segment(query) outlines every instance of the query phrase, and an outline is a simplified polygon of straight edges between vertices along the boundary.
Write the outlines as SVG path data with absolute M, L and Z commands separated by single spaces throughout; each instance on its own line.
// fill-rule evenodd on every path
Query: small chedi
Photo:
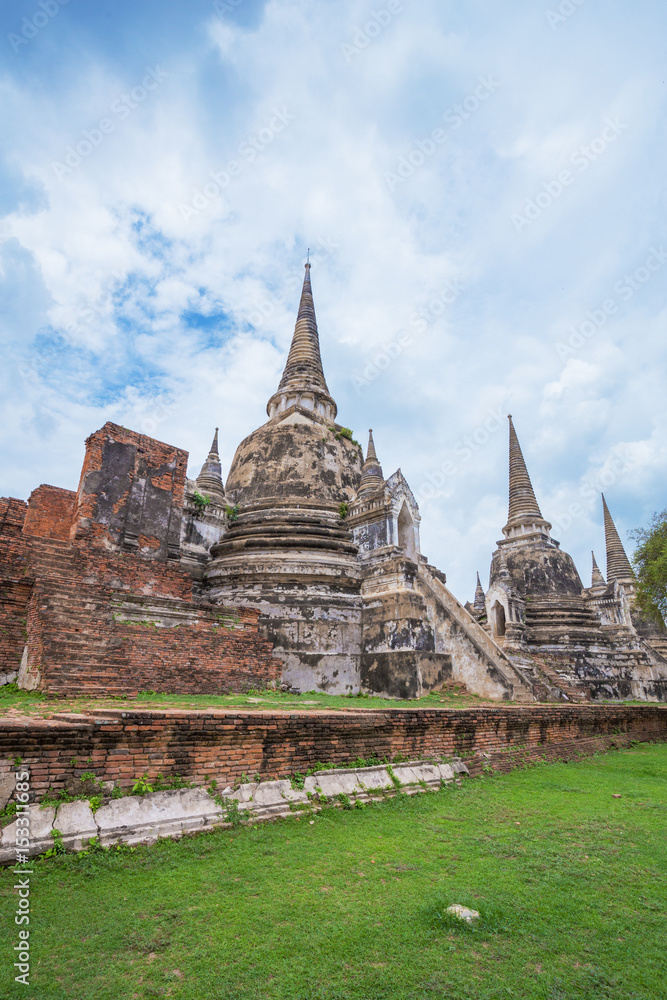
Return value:
M 420 552 L 418 505 L 400 469 L 385 479 L 371 431 L 366 456 L 347 428 L 336 422 L 337 407 L 324 378 L 308 263 L 294 333 L 282 379 L 267 405 L 268 420 L 239 445 L 224 483 L 216 433 L 197 480 L 187 479 L 187 452 L 109 422 L 89 437 L 77 491 L 42 485 L 25 500 L 0 500 L 0 682 L 65 694 L 131 695 L 143 690 L 182 693 L 222 693 L 269 686 L 352 694 L 366 692 L 401 698 L 419 697 L 454 680 L 485 698 L 521 701 L 601 697 L 663 699 L 667 688 L 666 639 L 642 624 L 633 606 L 633 574 L 607 511 L 608 584 L 596 568 L 592 586 L 584 590 L 571 558 L 549 537 L 550 526 L 540 514 L 514 430 L 510 427 L 510 516 L 493 562 L 488 593 L 478 584 L 474 603 L 464 607 L 447 588 L 445 575 Z

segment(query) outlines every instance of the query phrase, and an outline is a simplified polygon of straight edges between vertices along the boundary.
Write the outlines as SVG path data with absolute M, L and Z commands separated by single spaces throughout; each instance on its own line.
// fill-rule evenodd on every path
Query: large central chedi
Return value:
M 293 338 L 281 382 L 267 404 L 268 421 L 246 438 L 237 449 L 224 490 L 227 503 L 239 512 L 210 551 L 210 560 L 203 572 L 205 593 L 212 602 L 236 606 L 260 606 L 260 624 L 283 663 L 283 682 L 296 690 L 324 689 L 333 692 L 375 691 L 402 696 L 419 695 L 455 676 L 490 696 L 507 697 L 522 687 L 522 680 L 507 657 L 444 586 L 444 575 L 428 566 L 419 549 L 419 513 L 416 502 L 400 470 L 385 481 L 370 434 L 367 459 L 347 428 L 335 422 L 337 410 L 323 371 L 308 263 Z
M 268 421 L 238 446 L 225 488 L 228 503 L 238 506 L 239 515 L 211 551 L 212 561 L 205 573 L 211 600 L 234 605 L 261 601 L 270 639 L 283 651 L 286 682 L 301 687 L 327 686 L 342 691 L 358 687 L 361 638 L 361 577 L 357 547 L 341 514 L 341 505 L 353 501 L 359 485 L 363 460 L 360 448 L 334 420 L 338 410 L 324 379 L 308 264 L 291 348 L 279 387 L 267 404 Z

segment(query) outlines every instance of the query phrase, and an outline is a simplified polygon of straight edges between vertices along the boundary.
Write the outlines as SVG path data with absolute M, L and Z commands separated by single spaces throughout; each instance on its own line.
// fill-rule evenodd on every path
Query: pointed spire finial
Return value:
M 508 414 L 509 426 L 509 508 L 508 521 L 503 530 L 504 535 L 508 538 L 526 534 L 525 527 L 529 533 L 533 533 L 536 528 L 548 537 L 551 526 L 542 516 L 531 482 L 513 423 L 511 414 Z
M 477 572 L 477 581 L 473 607 L 474 612 L 478 615 L 484 614 L 486 613 L 485 594 L 480 579 L 479 572 Z
M 295 327 L 288 356 L 277 392 L 272 396 L 267 405 L 267 411 L 271 417 L 278 410 L 290 404 L 289 399 L 315 409 L 330 419 L 334 419 L 337 411 L 336 404 L 330 394 L 324 375 L 320 351 L 319 336 L 314 306 L 310 276 L 311 265 L 308 259 L 305 265 L 305 273 Z M 317 402 L 323 403 L 323 410 L 319 410 Z
M 634 581 L 635 575 L 622 543 L 603 494 L 602 493 L 603 512 L 605 533 L 607 568 L 607 578 L 610 583 L 615 580 L 620 582 L 629 581 Z
M 287 388 L 291 383 L 307 381 L 319 390 L 329 392 L 324 376 L 320 352 L 319 338 L 310 278 L 310 263 L 306 263 L 304 280 L 294 333 L 288 357 L 279 388 Z
M 605 587 L 607 586 L 606 582 L 597 564 L 594 551 L 591 552 L 592 558 L 592 579 L 591 586 L 592 588 Z
M 542 517 L 534 492 L 512 419 L 512 415 L 508 415 L 509 425 L 509 521 L 522 517 Z
M 218 434 L 219 430 L 216 426 L 209 454 L 196 480 L 196 485 L 201 492 L 211 496 L 214 500 L 224 502 L 225 498 L 221 466 L 218 449 Z
M 369 439 L 366 459 L 362 468 L 362 472 L 357 494 L 375 492 L 382 488 L 384 484 L 384 478 L 381 466 L 376 453 L 374 443 L 372 430 L 369 430 Z

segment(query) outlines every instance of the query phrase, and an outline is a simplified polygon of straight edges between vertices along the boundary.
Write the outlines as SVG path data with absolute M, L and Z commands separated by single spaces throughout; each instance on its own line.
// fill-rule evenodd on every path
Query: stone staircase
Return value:
M 480 624 L 454 597 L 443 582 L 441 575 L 437 569 L 429 565 L 420 564 L 417 578 L 433 597 L 442 614 L 448 618 L 453 625 L 458 637 L 463 636 L 468 640 L 483 664 L 489 672 L 503 679 L 503 683 L 512 700 L 521 703 L 532 703 L 534 699 L 532 680 L 513 659 L 500 648 L 493 638 Z M 469 690 L 474 690 L 473 686 L 468 683 Z
M 511 659 L 518 669 L 531 681 L 536 699 L 540 701 L 564 701 L 575 704 L 589 703 L 591 699 L 590 689 L 584 685 L 573 685 L 568 672 L 555 670 L 542 658 L 531 654 L 529 655 L 512 655 Z
M 108 636 L 114 620 L 110 607 L 111 590 L 86 580 L 86 567 L 76 549 L 66 542 L 41 537 L 30 540 L 28 547 L 28 562 L 30 575 L 37 580 L 33 594 L 36 610 L 36 627 L 41 634 L 43 663 L 38 665 L 42 670 L 49 691 L 71 694 L 81 688 L 85 677 L 85 694 L 92 696 L 127 695 L 127 684 L 121 680 L 126 663 L 122 645 Z
M 77 551 L 67 542 L 50 538 L 34 537 L 27 542 L 27 573 L 34 578 L 47 578 L 64 582 L 77 579 L 81 574 L 81 566 L 77 558 Z
M 127 571 L 122 559 L 101 557 L 89 560 L 77 547 L 55 539 L 31 538 L 28 547 L 28 571 L 35 581 L 28 611 L 29 659 L 21 670 L 24 687 L 40 687 L 56 694 L 98 697 L 128 696 L 147 689 L 183 693 L 226 693 L 229 689 L 256 687 L 274 681 L 280 664 L 273 657 L 271 644 L 259 635 L 256 610 L 196 605 L 178 596 L 164 596 L 164 591 L 183 575 L 179 569 L 143 561 L 137 566 L 130 557 Z
M 113 621 L 109 604 L 109 590 L 88 584 L 52 580 L 42 581 L 35 586 L 34 599 L 38 604 L 39 626 L 42 642 L 44 680 L 49 691 L 71 694 L 82 689 L 85 681 L 85 694 L 93 696 L 127 695 L 127 684 L 121 679 L 127 666 L 122 644 L 109 637 L 109 631 Z

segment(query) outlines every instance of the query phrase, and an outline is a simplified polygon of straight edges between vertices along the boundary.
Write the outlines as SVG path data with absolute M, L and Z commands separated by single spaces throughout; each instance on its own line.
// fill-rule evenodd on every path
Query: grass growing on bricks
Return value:
M 185 1000 L 279 1000 L 372 1000 L 440 997 L 473 1000 L 664 1000 L 667 965 L 664 943 L 667 874 L 667 744 L 644 744 L 569 764 L 541 765 L 447 787 L 438 793 L 398 796 L 360 810 L 335 809 L 133 849 L 93 850 L 83 856 L 59 854 L 33 864 L 33 991 L 42 1000 L 111 1000 L 165 996 Z M 14 875 L 2 873 L 2 953 L 9 964 L 13 939 Z M 472 928 L 444 913 L 455 902 L 481 912 L 478 924 Z M 19 986 L 12 992 L 9 969 L 4 973 L 3 996 L 23 996 Z

